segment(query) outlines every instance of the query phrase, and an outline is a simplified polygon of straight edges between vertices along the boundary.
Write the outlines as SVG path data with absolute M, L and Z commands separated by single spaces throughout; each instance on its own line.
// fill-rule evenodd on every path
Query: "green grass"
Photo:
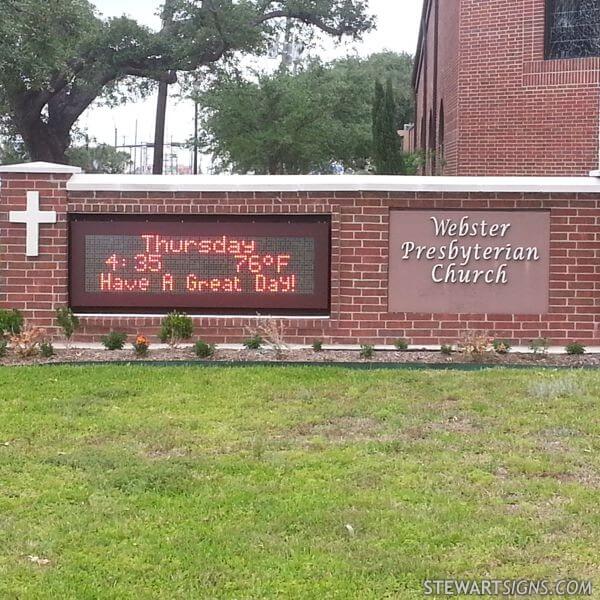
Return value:
M 225 369 L 100 367 L 0 368 L 0 599 L 291 598 L 339 599 L 422 598 L 424 578 L 593 578 L 599 594 L 598 561 L 600 554 L 600 374 L 494 370 L 471 373 L 380 371 L 361 372 L 332 368 L 272 368 Z M 50 562 L 32 562 L 31 555 Z

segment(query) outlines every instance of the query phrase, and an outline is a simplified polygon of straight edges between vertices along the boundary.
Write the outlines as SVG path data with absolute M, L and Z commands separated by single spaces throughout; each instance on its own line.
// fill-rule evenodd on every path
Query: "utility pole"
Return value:
M 302 60 L 302 56 L 305 50 L 305 46 L 299 40 L 294 32 L 292 19 L 287 18 L 286 22 L 284 39 L 282 43 L 277 42 L 277 45 L 269 52 L 269 57 L 274 59 L 280 57 L 281 61 L 280 67 L 282 71 L 287 72 L 291 70 L 294 75 L 298 72 Z
M 198 132 L 199 110 L 199 103 L 196 97 L 195 102 L 194 128 L 194 147 L 193 174 L 196 175 L 198 174 Z
M 168 100 L 168 83 L 166 78 L 160 80 L 159 84 L 155 128 L 154 148 L 153 169 L 153 174 L 163 174 L 164 152 L 164 144 L 167 98 Z

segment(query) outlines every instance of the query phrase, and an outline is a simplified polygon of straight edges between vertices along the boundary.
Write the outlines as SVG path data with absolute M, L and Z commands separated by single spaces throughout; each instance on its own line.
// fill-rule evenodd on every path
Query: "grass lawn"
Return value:
M 341 599 L 422 598 L 424 578 L 592 578 L 600 598 L 600 372 L 516 371 L 451 372 L 355 371 L 333 368 L 167 368 L 102 366 L 96 367 L 0 368 L 0 599 L 290 598 Z

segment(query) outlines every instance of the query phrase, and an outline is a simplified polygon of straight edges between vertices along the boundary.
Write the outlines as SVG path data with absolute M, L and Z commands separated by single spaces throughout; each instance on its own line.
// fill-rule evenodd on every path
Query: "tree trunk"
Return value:
M 164 140 L 165 132 L 166 110 L 168 95 L 168 85 L 167 81 L 160 81 L 159 85 L 155 128 L 153 168 L 153 174 L 162 174 L 164 161 Z
M 65 153 L 70 144 L 70 136 L 68 131 L 60 131 L 39 119 L 19 128 L 22 137 L 31 160 L 34 161 L 42 161 L 63 164 L 69 164 Z

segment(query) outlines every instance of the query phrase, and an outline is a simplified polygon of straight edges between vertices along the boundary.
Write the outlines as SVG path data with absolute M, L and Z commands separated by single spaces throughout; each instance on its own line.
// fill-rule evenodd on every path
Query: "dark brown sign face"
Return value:
M 264 312 L 272 314 L 326 314 L 329 310 L 329 289 L 330 223 L 328 217 L 205 217 L 105 216 L 99 217 L 74 215 L 70 224 L 70 298 L 73 309 L 91 312 L 101 311 L 131 313 L 156 312 L 179 309 L 195 312 L 253 314 Z
M 454 313 L 541 314 L 548 312 L 549 300 L 549 267 L 550 217 L 548 212 L 514 211 L 398 211 L 391 212 L 390 237 L 389 312 Z

